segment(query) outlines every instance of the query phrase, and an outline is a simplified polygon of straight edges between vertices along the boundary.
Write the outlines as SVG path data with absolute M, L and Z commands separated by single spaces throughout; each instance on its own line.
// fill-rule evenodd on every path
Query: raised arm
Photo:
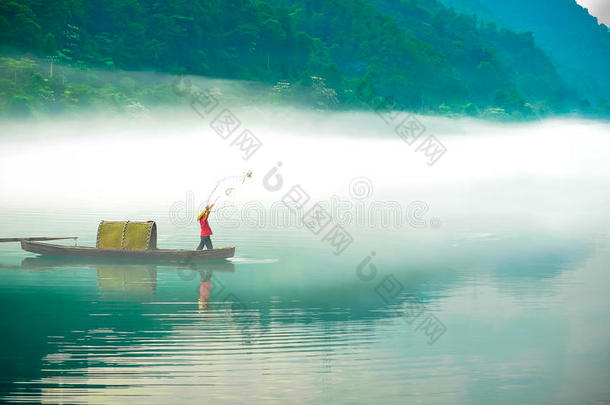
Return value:
M 206 209 L 205 209 L 198 215 L 197 219 L 198 221 L 202 219 L 202 218 L 207 219 L 207 218 L 209 215 L 209 211 Z
M 209 205 L 211 206 L 205 208 L 198 216 L 197 219 L 200 220 L 203 218 L 207 220 L 208 217 L 211 212 L 213 207 L 214 207 L 214 204 Z

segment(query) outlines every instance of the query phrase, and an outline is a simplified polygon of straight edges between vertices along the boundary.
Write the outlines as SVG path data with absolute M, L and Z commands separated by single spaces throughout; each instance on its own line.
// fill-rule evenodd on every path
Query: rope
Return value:
M 126 230 L 127 226 L 130 221 L 129 220 L 125 222 L 122 233 L 121 248 L 121 249 L 125 249 L 124 242 L 125 242 L 125 238 Z
M 150 250 L 150 242 L 152 230 L 154 222 L 150 222 L 149 220 L 149 225 L 147 238 L 146 245 L 148 250 Z
M 104 223 L 103 219 L 99 224 L 98 227 L 96 239 L 96 248 L 99 248 L 99 244 L 100 232 L 103 222 Z

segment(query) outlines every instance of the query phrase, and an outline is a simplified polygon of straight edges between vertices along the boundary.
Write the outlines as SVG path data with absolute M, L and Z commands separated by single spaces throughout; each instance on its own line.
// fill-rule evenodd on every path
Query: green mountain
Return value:
M 518 31 L 530 31 L 536 42 L 550 57 L 557 70 L 566 82 L 579 93 L 583 109 L 600 107 L 606 109 L 610 95 L 610 80 L 608 80 L 608 70 L 610 66 L 610 31 L 606 25 L 601 24 L 574 0 L 556 0 L 551 2 L 543 0 L 517 0 L 507 1 L 485 0 L 440 0 L 443 4 L 468 15 L 475 15 L 481 20 L 492 22 L 504 27 Z
M 549 107 L 554 111 L 566 111 L 575 95 L 557 73 L 550 59 L 537 45 L 530 33 L 518 33 L 505 29 L 498 29 L 495 24 L 480 24 L 476 17 L 460 14 L 443 6 L 435 0 L 409 0 L 405 1 L 383 0 L 369 0 L 375 7 L 394 20 L 402 27 L 406 27 L 419 39 L 439 49 L 459 74 L 459 78 L 469 90 L 468 97 L 479 105 L 497 105 L 511 112 L 515 110 L 525 112 L 524 100 L 539 103 L 540 108 Z
M 570 84 L 558 74 L 553 63 L 529 33 L 517 33 L 450 10 L 435 0 L 373 0 L 294 0 L 290 1 L 220 0 L 61 0 L 53 3 L 40 0 L 18 0 L 0 2 L 0 51 L 6 56 L 0 59 L 0 111 L 7 115 L 36 112 L 55 112 L 109 102 L 119 105 L 126 102 L 159 103 L 172 102 L 169 85 L 150 88 L 134 79 L 101 80 L 98 70 L 150 70 L 175 74 L 181 73 L 260 82 L 267 85 L 268 92 L 261 94 L 261 101 L 299 102 L 319 108 L 375 108 L 388 99 L 402 108 L 425 113 L 446 113 L 523 118 L 575 111 L 590 112 Z M 43 58 L 61 65 L 75 67 L 88 73 L 53 78 Z

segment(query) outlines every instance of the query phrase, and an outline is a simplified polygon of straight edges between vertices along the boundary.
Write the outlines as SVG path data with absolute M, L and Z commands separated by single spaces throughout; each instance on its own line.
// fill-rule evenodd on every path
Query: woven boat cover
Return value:
M 156 249 L 156 225 L 154 221 L 139 222 L 123 221 L 101 221 L 98 227 L 96 247 L 100 249 L 115 249 L 138 250 Z

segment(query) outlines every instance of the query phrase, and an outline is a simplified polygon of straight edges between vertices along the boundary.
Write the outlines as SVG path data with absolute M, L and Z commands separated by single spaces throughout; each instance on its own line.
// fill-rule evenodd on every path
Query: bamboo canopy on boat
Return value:
M 98 227 L 96 245 L 97 249 L 113 249 L 136 250 L 145 250 L 156 249 L 157 235 L 156 225 L 154 221 L 137 222 L 125 221 L 101 221 Z

